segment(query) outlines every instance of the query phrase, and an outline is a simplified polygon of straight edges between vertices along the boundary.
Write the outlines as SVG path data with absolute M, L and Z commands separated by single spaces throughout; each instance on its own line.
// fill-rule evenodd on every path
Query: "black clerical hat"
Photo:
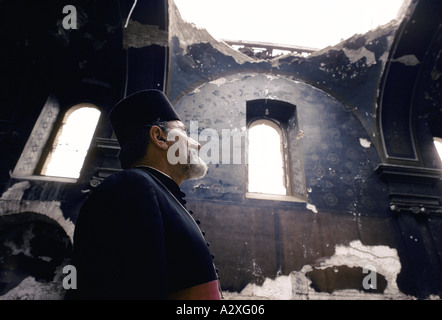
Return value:
M 112 126 L 121 147 L 131 138 L 140 133 L 142 128 L 157 121 L 166 121 L 181 120 L 175 111 L 172 105 L 162 91 L 151 89 L 137 92 L 129 96 L 117 103 L 111 111 L 109 117 Z

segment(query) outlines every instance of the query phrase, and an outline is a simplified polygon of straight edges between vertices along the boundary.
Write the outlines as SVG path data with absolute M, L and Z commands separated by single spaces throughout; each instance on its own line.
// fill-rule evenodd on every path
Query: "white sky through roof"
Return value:
M 396 18 L 404 0 L 259 0 L 174 0 L 182 16 L 185 21 L 194 23 L 197 27 L 204 28 L 216 39 L 253 41 L 303 46 L 321 49 L 330 45 L 334 45 L 358 33 L 363 34 L 370 30 L 387 23 Z

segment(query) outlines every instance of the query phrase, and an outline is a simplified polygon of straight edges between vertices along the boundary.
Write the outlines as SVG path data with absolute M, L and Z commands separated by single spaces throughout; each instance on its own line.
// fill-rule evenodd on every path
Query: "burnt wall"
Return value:
M 209 164 L 209 174 L 201 180 L 185 182 L 183 186 L 195 215 L 199 218 L 216 255 L 217 265 L 223 275 L 223 289 L 240 291 L 250 282 L 262 283 L 266 277 L 274 278 L 278 273 L 285 275 L 332 253 L 336 244 L 348 242 L 355 238 L 370 238 L 370 244 L 388 243 L 391 247 L 397 247 L 391 234 L 391 225 L 383 223 L 389 214 L 385 185 L 374 172 L 379 160 L 377 153 L 361 123 L 349 108 L 325 92 L 303 82 L 264 74 L 238 74 L 233 76 L 222 77 L 199 87 L 192 93 L 184 97 L 175 106 L 185 122 L 197 121 L 199 134 L 208 128 L 216 130 L 222 140 L 222 130 L 227 129 L 231 132 L 240 132 L 246 129 L 246 101 L 258 99 L 280 100 L 296 105 L 296 118 L 301 135 L 297 135 L 288 141 L 288 150 L 294 153 L 292 158 L 302 163 L 297 170 L 290 172 L 290 179 L 301 181 L 305 186 L 307 198 L 298 202 L 286 202 L 250 199 L 246 197 L 247 185 L 245 156 L 246 152 L 246 139 L 242 141 L 240 150 L 234 149 L 242 155 L 242 164 L 220 163 Z M 375 236 L 368 233 L 372 225 L 382 226 Z M 225 149 L 221 149 L 219 161 Z M 233 146 L 233 137 L 229 143 Z
M 326 48 L 307 57 L 289 55 L 266 60 L 256 60 L 233 51 L 203 31 L 182 21 L 170 5 L 170 39 L 171 51 L 169 95 L 187 126 L 196 124 L 202 146 L 214 144 L 203 135 L 206 129 L 213 130 L 215 139 L 219 138 L 219 162 L 209 164 L 209 174 L 201 180 L 184 182 L 183 188 L 189 199 L 189 206 L 198 218 L 215 255 L 215 262 L 220 271 L 223 289 L 251 296 L 299 298 L 329 298 L 334 295 L 321 296 L 320 288 L 328 288 L 326 292 L 340 291 L 339 287 L 360 290 L 344 283 L 359 281 L 355 274 L 371 262 L 383 259 L 375 254 L 366 260 L 356 262 L 360 256 L 355 252 L 384 250 L 396 258 L 384 264 L 376 264 L 388 283 L 382 291 L 383 297 L 404 298 L 403 294 L 423 298 L 440 292 L 442 278 L 439 260 L 441 244 L 438 237 L 440 225 L 441 166 L 431 142 L 433 136 L 425 126 L 400 122 L 403 115 L 413 118 L 416 100 L 402 102 L 390 110 L 384 103 L 386 88 L 402 82 L 402 72 L 391 71 L 391 64 L 407 52 L 396 51 L 401 40 L 412 50 L 414 43 L 405 36 L 425 30 L 433 30 L 425 37 L 435 39 L 424 44 L 430 54 L 422 64 L 416 64 L 428 87 L 425 105 L 435 112 L 434 106 L 441 104 L 433 88 L 438 87 L 434 70 L 433 77 L 422 70 L 437 69 L 438 31 L 430 26 L 438 21 L 424 22 L 425 12 L 434 5 L 433 10 L 439 10 L 437 1 L 412 2 L 404 17 L 363 35 L 356 35 L 332 47 Z M 291 201 L 252 199 L 247 195 L 247 138 L 243 139 L 240 147 L 232 146 L 231 152 L 236 149 L 242 156 L 240 164 L 222 163 L 222 131 L 226 130 L 239 135 L 247 131 L 247 103 L 258 100 L 279 101 L 295 106 L 296 126 L 288 127 L 287 142 L 292 169 L 289 173 L 291 181 L 303 181 L 306 197 Z M 397 116 L 387 126 L 407 130 L 420 147 L 419 153 L 425 161 L 407 168 L 408 163 L 400 162 L 393 170 L 384 149 L 386 138 L 399 147 L 401 138 L 398 134 L 386 136 L 380 125 L 383 107 Z M 408 196 L 397 209 L 397 194 Z M 397 87 L 392 96 L 404 98 L 403 90 Z M 413 78 L 411 87 L 422 86 L 421 82 Z M 393 191 L 400 175 L 400 191 Z M 428 210 L 424 215 L 413 215 L 413 208 L 421 213 Z M 287 289 L 287 295 L 274 295 L 274 291 L 283 292 Z M 336 284 L 335 289 L 330 289 L 330 283 Z M 351 251 L 360 246 L 362 251 Z M 379 292 L 371 291 L 372 296 Z
M 133 1 L 21 1 L 0 2 L 2 49 L 0 99 L 0 239 L 0 291 L 3 298 L 23 298 L 23 292 L 36 292 L 24 298 L 56 298 L 62 296 L 60 267 L 67 263 L 78 210 L 90 191 L 107 176 L 120 169 L 116 156 L 118 145 L 107 120 L 107 113 L 117 100 L 139 89 L 157 88 L 165 91 L 188 127 L 195 122 L 197 138 L 208 130 L 216 136 L 213 140 L 200 140 L 203 147 L 218 141 L 219 161 L 210 163 L 208 175 L 202 180 L 184 182 L 188 203 L 206 234 L 226 293 L 234 292 L 243 298 L 290 299 L 366 298 L 395 299 L 425 298 L 442 294 L 441 165 L 432 142 L 433 137 L 440 137 L 441 101 L 441 2 L 434 0 L 411 1 L 402 18 L 362 35 L 356 35 L 336 45 L 303 57 L 293 54 L 260 61 L 244 55 L 212 37 L 205 31 L 182 21 L 173 1 L 138 1 L 131 15 Z M 59 179 L 44 179 L 35 173 L 28 177 L 14 176 L 14 169 L 24 153 L 32 155 L 39 148 L 50 149 L 50 140 L 27 146 L 28 141 L 39 141 L 44 134 L 53 135 L 52 129 L 40 116 L 50 101 L 58 111 L 53 123 L 56 129 L 65 111 L 77 103 L 86 102 L 96 105 L 103 112 L 79 180 L 67 182 Z M 293 195 L 282 200 L 252 198 L 247 193 L 247 167 L 246 162 L 248 113 L 256 103 L 276 102 L 294 109 L 285 126 L 287 175 L 294 191 Z M 361 291 L 361 280 L 367 265 L 375 266 L 379 276 L 378 289 Z M 77 8 L 78 29 L 63 28 L 63 7 L 69 3 Z M 233 137 L 229 135 L 230 156 L 223 161 L 223 130 L 241 137 L 239 144 L 233 145 Z M 233 154 L 240 155 L 238 164 L 232 162 Z M 31 137 L 37 122 L 41 130 Z
M 241 149 L 232 150 L 241 155 L 241 164 L 235 164 L 231 161 L 222 161 L 224 149 L 222 143 L 229 143 L 232 148 L 237 146 L 233 137 L 228 141 L 223 141 L 222 131 L 226 129 L 232 134 L 245 132 L 246 128 L 246 102 L 261 99 L 284 101 L 296 106 L 296 116 L 298 133 L 295 137 L 289 134 L 296 128 L 288 128 L 288 148 L 292 162 L 299 161 L 290 174 L 292 180 L 302 181 L 306 187 L 308 198 L 307 203 L 314 205 L 319 210 L 337 209 L 350 214 L 373 212 L 377 215 L 384 215 L 382 208 L 386 207 L 385 187 L 374 172 L 379 159 L 369 137 L 358 119 L 349 108 L 323 91 L 303 82 L 264 74 L 238 74 L 233 76 L 222 77 L 199 87 L 195 92 L 182 98 L 175 106 L 185 122 L 197 121 L 199 135 L 207 128 L 214 129 L 219 135 L 220 154 L 217 162 L 210 165 L 209 174 L 201 180 L 186 183 L 189 196 L 198 197 L 243 201 L 246 193 L 246 139 L 241 140 Z

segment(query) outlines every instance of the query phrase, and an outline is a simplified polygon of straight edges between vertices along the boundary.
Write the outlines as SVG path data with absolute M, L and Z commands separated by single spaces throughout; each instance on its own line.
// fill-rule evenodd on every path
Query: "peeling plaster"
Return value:
M 31 212 L 41 214 L 46 216 L 58 223 L 64 230 L 73 243 L 73 235 L 75 226 L 71 220 L 65 218 L 60 207 L 60 201 L 30 201 L 22 199 L 25 191 L 30 187 L 30 181 L 23 181 L 15 184 L 3 193 L 0 199 L 0 216 L 9 215 L 25 212 Z
M 356 34 L 349 38 L 333 46 L 330 46 L 313 53 L 308 57 L 306 58 L 307 60 L 317 56 L 321 56 L 331 50 L 342 50 L 349 59 L 350 63 L 354 63 L 364 58 L 365 58 L 367 67 L 377 64 L 377 60 L 384 66 L 388 59 L 389 52 L 394 40 L 394 30 L 396 30 L 402 20 L 402 16 L 397 19 L 393 20 L 389 23 L 372 30 L 363 35 L 365 38 L 364 45 L 356 49 L 348 48 L 348 44 L 363 36 L 359 34 Z M 367 45 L 371 45 L 384 35 L 387 42 L 387 47 L 383 55 L 376 60 L 375 54 L 367 48 Z
M 168 46 L 168 31 L 160 30 L 157 25 L 145 25 L 140 23 L 136 21 L 130 20 L 127 29 L 124 29 L 123 40 L 123 48 L 140 48 L 152 45 L 158 45 L 164 47 Z
M 239 293 L 226 292 L 223 294 L 226 299 L 236 299 L 301 300 L 311 299 L 315 300 L 330 299 L 367 300 L 371 299 L 378 300 L 390 299 L 401 300 L 411 300 L 416 298 L 402 293 L 399 289 L 396 282 L 397 276 L 401 270 L 401 265 L 398 254 L 396 249 L 381 245 L 375 246 L 365 246 L 358 239 L 346 245 L 336 245 L 334 254 L 317 265 L 304 265 L 301 270 L 292 272 L 287 276 L 279 276 L 274 279 L 267 278 L 261 286 L 254 284 L 249 284 Z M 315 291 L 311 286 L 312 282 L 306 274 L 316 269 L 324 269 L 338 266 L 342 266 L 366 268 L 375 268 L 376 272 L 384 276 L 387 281 L 387 286 L 383 294 L 363 292 L 355 289 L 336 290 L 331 293 Z M 431 296 L 430 299 L 434 299 L 439 297 Z
M 415 55 L 405 55 L 391 61 L 394 62 L 398 62 L 403 64 L 407 66 L 415 66 L 421 63 Z
M 396 249 L 385 246 L 365 246 L 358 240 L 351 242 L 348 246 L 338 245 L 335 248 L 335 254 L 331 257 L 321 263 L 320 269 L 322 269 L 333 266 L 345 265 L 349 267 L 359 267 L 364 268 L 368 266 L 372 266 L 375 267 L 376 271 L 384 276 L 387 281 L 387 287 L 384 294 L 395 295 L 400 293 L 396 280 L 397 276 L 401 270 L 401 265 L 398 254 Z
M 65 276 L 62 272 L 62 268 L 70 261 L 65 261 L 55 270 L 55 276 L 53 280 L 49 282 L 38 282 L 35 278 L 31 276 L 24 279 L 19 285 L 12 289 L 4 295 L 0 296 L 0 300 L 62 300 L 66 291 L 62 286 L 62 278 Z
M 290 300 L 292 297 L 292 285 L 290 276 L 279 276 L 273 280 L 268 278 L 264 282 L 261 287 L 252 283 L 248 285 L 242 290 L 241 295 L 263 297 L 273 300 Z
M 313 211 L 314 213 L 318 213 L 318 211 L 315 205 L 308 203 L 307 202 L 306 207 L 307 209 Z
M 366 59 L 366 63 L 368 67 L 374 64 L 376 64 L 376 60 L 374 52 L 370 51 L 364 47 L 362 47 L 356 50 L 352 50 L 347 48 L 343 48 L 343 50 L 346 55 L 349 59 L 351 63 L 354 63 L 360 60 L 365 57 Z
M 23 235 L 23 242 L 21 245 L 17 245 L 15 242 L 11 241 L 6 241 L 2 244 L 7 247 L 11 250 L 10 254 L 13 255 L 23 254 L 24 256 L 32 258 L 34 257 L 31 253 L 32 246 L 31 245 L 31 241 L 35 236 L 32 229 L 32 226 L 28 226 Z
M 363 56 L 369 51 L 368 55 L 371 56 L 372 52 L 367 49 L 366 50 L 360 50 L 366 46 L 364 45 L 370 44 L 383 36 L 387 36 L 388 44 L 389 49 L 390 48 L 394 39 L 394 35 L 390 35 L 391 31 L 397 29 L 400 24 L 401 20 L 397 19 L 386 24 L 375 29 L 369 31 L 363 35 L 359 34 L 356 34 L 349 38 L 333 46 L 329 46 L 313 53 L 307 58 L 323 55 L 324 54 L 332 49 L 337 50 L 341 49 L 347 52 L 354 57 L 359 56 Z M 358 49 L 354 49 L 346 48 L 345 45 L 350 42 L 362 36 L 365 37 L 365 44 Z M 388 53 L 388 49 L 386 50 Z
M 15 184 L 3 193 L 0 199 L 0 201 L 17 200 L 21 200 L 24 194 L 25 190 L 27 190 L 30 186 L 30 182 L 28 181 L 24 181 Z
M 206 29 L 196 27 L 195 24 L 189 23 L 183 20 L 178 9 L 173 1 L 169 1 L 169 40 L 175 37 L 179 40 L 180 47 L 183 51 L 183 55 L 187 55 L 187 49 L 191 44 L 205 43 L 209 43 L 217 50 L 228 56 L 230 56 L 239 64 L 243 64 L 247 62 L 254 64 L 255 60 L 235 50 L 223 41 L 218 41 L 210 35 Z
M 366 148 L 370 148 L 371 144 L 371 142 L 364 138 L 360 138 L 359 140 L 362 147 Z

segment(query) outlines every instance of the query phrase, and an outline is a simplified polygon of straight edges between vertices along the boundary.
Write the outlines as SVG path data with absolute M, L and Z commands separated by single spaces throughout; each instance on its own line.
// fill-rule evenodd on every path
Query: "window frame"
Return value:
M 87 105 L 100 111 L 100 115 L 87 153 L 83 162 L 83 166 L 91 150 L 92 144 L 95 137 L 102 118 L 103 112 L 99 107 L 91 103 L 85 102 L 81 102 L 63 110 L 61 110 L 59 102 L 53 94 L 49 95 L 35 124 L 12 173 L 11 178 L 17 179 L 30 180 L 51 181 L 65 183 L 77 183 L 81 178 L 81 172 L 79 178 L 75 178 L 41 175 L 40 173 L 50 151 L 56 137 L 60 129 L 67 114 L 74 111 L 83 105 Z
M 64 179 L 68 179 L 67 182 L 71 181 L 75 182 L 80 178 L 82 173 L 82 169 L 86 161 L 88 155 L 98 127 L 102 113 L 100 109 L 96 106 L 90 103 L 79 103 L 72 106 L 66 110 L 63 114 L 59 116 L 59 120 L 56 125 L 52 131 L 50 136 L 45 146 L 44 150 L 34 171 L 34 175 L 37 176 L 49 178 L 53 180 Z M 99 113 L 98 119 L 87 150 L 81 166 L 80 172 L 78 177 L 70 177 L 49 175 L 43 174 L 43 170 L 47 170 L 48 159 L 52 158 L 52 150 L 54 149 L 54 145 L 57 141 L 62 135 L 65 126 L 69 118 L 73 113 L 83 108 L 92 108 L 98 111 Z
M 278 196 L 284 198 L 288 196 L 292 196 L 292 190 L 290 180 L 288 174 L 290 168 L 290 164 L 287 157 L 288 153 L 287 148 L 287 137 L 285 131 L 282 127 L 280 123 L 273 119 L 269 118 L 263 118 L 260 117 L 252 119 L 248 124 L 247 127 L 247 161 L 246 174 L 247 182 L 246 186 L 247 193 L 250 197 L 259 198 L 263 198 L 259 195 L 274 196 Z M 249 130 L 253 127 L 260 124 L 264 124 L 274 128 L 277 133 L 280 134 L 280 141 L 281 157 L 283 172 L 283 185 L 286 190 L 286 194 L 284 195 L 261 192 L 253 192 L 249 191 L 249 166 L 248 155 L 250 142 L 249 137 Z
M 292 166 L 289 147 L 291 142 L 289 141 L 288 128 L 289 122 L 293 117 L 297 124 L 295 106 L 286 102 L 277 100 L 261 99 L 263 100 L 257 100 L 247 101 L 246 141 L 245 154 L 245 160 L 248 159 L 249 141 L 249 130 L 251 126 L 258 121 L 267 121 L 271 122 L 278 127 L 281 133 L 282 156 L 284 175 L 284 181 L 286 189 L 286 195 L 282 195 L 265 193 L 249 192 L 249 188 L 248 184 L 249 178 L 249 165 L 247 160 L 246 165 L 246 192 L 245 197 L 248 199 L 256 199 L 280 201 L 295 202 L 306 202 L 308 197 L 294 192 L 292 180 Z M 273 110 L 272 111 L 273 105 L 283 105 L 292 107 L 292 110 L 281 112 Z M 262 109 L 257 111 L 252 109 L 259 104 L 265 104 L 256 109 Z

